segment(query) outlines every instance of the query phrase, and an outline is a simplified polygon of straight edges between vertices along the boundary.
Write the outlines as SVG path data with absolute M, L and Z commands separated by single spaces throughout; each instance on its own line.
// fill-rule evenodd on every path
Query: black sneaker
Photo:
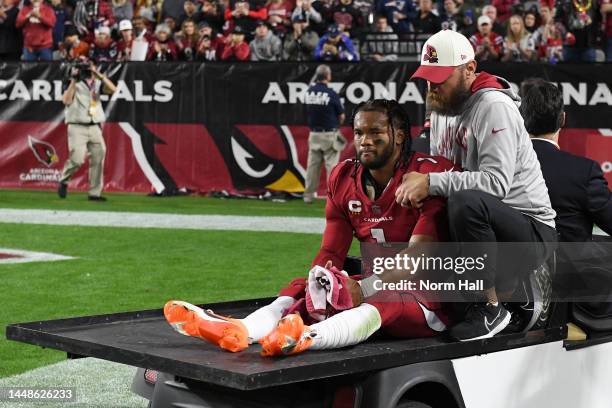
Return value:
M 521 281 L 518 289 L 522 292 L 521 296 L 524 300 L 519 303 L 514 303 L 511 310 L 518 315 L 523 323 L 522 331 L 526 332 L 530 330 L 545 328 L 548 322 L 550 305 L 552 293 L 552 284 L 550 271 L 547 265 L 543 264 Z
M 475 303 L 470 306 L 467 311 L 465 316 L 465 320 L 452 327 L 449 332 L 452 337 L 460 341 L 469 341 L 490 338 L 504 329 L 509 323 L 511 319 L 511 314 L 499 302 L 497 306 L 489 303 Z
M 88 200 L 91 201 L 97 201 L 104 202 L 108 200 L 105 197 L 101 196 L 88 196 Z
M 62 199 L 66 198 L 67 194 L 67 184 L 60 182 L 58 185 L 58 189 L 57 191 L 59 198 L 63 198 Z

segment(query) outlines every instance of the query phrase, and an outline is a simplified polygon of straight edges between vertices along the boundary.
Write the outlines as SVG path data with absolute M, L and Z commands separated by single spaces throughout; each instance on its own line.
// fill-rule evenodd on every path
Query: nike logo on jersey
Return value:
M 497 129 L 493 128 L 492 131 L 493 134 L 495 134 L 502 131 L 506 129 L 506 128 Z

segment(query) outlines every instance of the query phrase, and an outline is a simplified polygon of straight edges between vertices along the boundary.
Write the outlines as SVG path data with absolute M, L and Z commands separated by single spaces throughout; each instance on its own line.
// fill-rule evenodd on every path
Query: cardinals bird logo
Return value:
M 51 167 L 55 163 L 59 161 L 55 148 L 51 144 L 42 141 L 35 138 L 28 134 L 28 144 L 34 155 L 40 163 L 47 167 Z
M 427 45 L 426 52 L 423 58 L 423 61 L 427 61 L 430 63 L 438 63 L 438 55 L 436 49 L 430 45 Z

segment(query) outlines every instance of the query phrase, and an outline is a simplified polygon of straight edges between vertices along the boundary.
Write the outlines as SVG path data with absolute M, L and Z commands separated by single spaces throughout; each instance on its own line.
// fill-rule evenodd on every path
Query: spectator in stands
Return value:
M 73 21 L 80 34 L 84 36 L 83 40 L 90 42 L 94 42 L 94 33 L 95 29 L 103 25 L 111 28 L 115 23 L 111 5 L 105 0 L 81 0 L 76 3 L 76 5 L 73 17 Z
M 492 26 L 491 20 L 487 15 L 483 15 L 478 18 L 478 32 L 471 36 L 470 39 L 475 51 L 475 56 L 477 61 L 494 61 L 499 59 L 503 42 L 503 38 L 491 30 Z
M 217 60 L 216 54 L 216 50 L 213 46 L 211 37 L 208 35 L 203 35 L 199 40 L 197 44 L 196 55 L 196 61 L 208 62 L 215 61 Z
M 491 3 L 492 6 L 495 7 L 497 16 L 496 20 L 503 25 L 507 22 L 506 21 L 517 11 L 513 10 L 515 7 L 521 3 L 517 0 L 492 0 Z
M 119 27 L 120 37 L 121 37 L 117 43 L 118 54 L 117 61 L 127 61 L 131 60 L 131 54 L 134 37 L 132 23 L 128 19 L 119 21 Z
M 155 25 L 161 17 L 160 14 L 160 10 L 162 7 L 162 0 L 137 0 L 134 8 L 135 12 L 135 15 L 143 18 L 147 26 L 147 29 L 152 32 Z
M 594 46 L 598 28 L 596 22 L 596 10 L 593 6 L 597 2 L 590 0 L 561 0 L 557 9 L 559 19 L 567 29 L 566 40 L 564 47 L 564 60 L 568 62 L 595 62 L 596 55 Z
M 166 18 L 165 16 L 163 23 L 168 26 L 172 33 L 174 33 L 178 30 L 176 21 L 173 17 L 169 16 L 167 16 Z
M 185 0 L 184 5 L 184 11 L 176 22 L 178 29 L 174 29 L 173 31 L 178 31 L 182 30 L 183 22 L 188 19 L 194 21 L 196 25 L 200 20 L 200 14 L 197 6 L 194 0 Z
M 100 26 L 95 32 L 95 37 L 94 42 L 90 45 L 89 56 L 90 60 L 94 62 L 95 66 L 101 63 L 106 63 L 116 61 L 118 56 L 117 44 L 112 39 L 110 33 L 110 28 L 106 26 Z
M 208 23 L 216 32 L 221 32 L 224 22 L 223 13 L 222 7 L 218 4 L 216 0 L 204 0 L 202 3 L 202 7 L 200 13 L 200 21 Z
M 276 61 L 280 60 L 282 45 L 281 41 L 277 36 L 273 34 L 266 22 L 261 21 L 257 23 L 254 39 L 250 42 L 250 59 L 253 61 Z
M 173 18 L 176 21 L 178 21 L 180 17 L 184 12 L 184 0 L 163 0 L 162 5 L 162 16 L 164 19 L 169 16 Z
M 353 6 L 353 0 L 340 0 L 332 7 L 330 11 L 333 23 L 337 25 L 342 31 L 348 31 L 354 38 L 358 33 L 360 28 L 363 24 L 360 12 Z
M 19 11 L 15 4 L 15 0 L 2 0 L 0 3 L 0 60 L 5 61 L 14 61 L 19 60 L 22 51 L 21 36 L 20 30 L 16 26 L 16 22 Z
M 233 30 L 228 36 L 222 49 L 221 58 L 222 61 L 248 61 L 250 56 L 250 48 L 248 44 L 245 40 L 245 32 L 241 26 L 234 26 Z
M 52 54 L 53 42 L 52 31 L 56 21 L 53 9 L 41 0 L 32 0 L 30 4 L 23 7 L 19 13 L 16 20 L 16 27 L 22 29 L 24 41 L 23 56 L 24 61 L 48 61 L 52 60 Z
M 540 44 L 541 50 L 541 60 L 547 62 L 554 64 L 558 62 L 562 62 L 564 57 L 563 54 L 563 37 L 558 26 L 554 24 L 547 24 L 542 38 L 546 38 L 546 41 Z
M 363 22 L 364 26 L 374 14 L 375 10 L 375 0 L 354 0 L 353 3 L 354 7 L 360 12 L 361 16 L 361 21 Z
M 317 36 L 325 32 L 326 28 L 325 23 L 321 14 L 312 4 L 311 0 L 296 0 L 296 6 L 292 14 L 292 21 L 299 18 L 306 22 L 309 29 L 313 31 L 317 32 Z M 321 2 L 317 1 L 316 3 L 318 4 Z
M 503 62 L 527 62 L 532 61 L 535 57 L 535 45 L 532 38 L 526 31 L 522 17 L 519 15 L 514 15 L 509 19 L 508 24 L 507 35 L 503 44 L 503 54 L 501 58 Z
M 404 33 L 412 31 L 412 21 L 418 16 L 413 1 L 397 0 L 381 0 L 378 4 L 377 12 L 386 16 L 389 24 L 396 33 Z
M 140 16 L 137 16 L 132 19 L 132 24 L 135 38 L 136 37 L 146 38 L 150 43 L 154 38 L 148 29 L 144 18 Z
M 419 0 L 419 12 L 417 17 L 413 20 L 414 29 L 417 33 L 434 34 L 441 30 L 441 19 L 432 12 L 433 8 L 432 0 Z
M 116 21 L 129 20 L 133 19 L 133 3 L 129 0 L 112 0 L 112 9 L 113 15 Z
M 491 30 L 499 36 L 503 38 L 506 33 L 505 27 L 497 21 L 497 10 L 494 6 L 490 5 L 486 5 L 482 10 L 482 15 L 490 18 L 491 24 Z
M 537 18 L 536 11 L 532 10 L 530 10 L 525 13 L 524 18 L 524 23 L 526 31 L 532 36 L 537 29 Z
M 155 34 L 155 38 L 151 43 L 149 47 L 149 53 L 147 59 L 151 61 L 173 61 L 177 60 L 177 55 L 176 46 L 172 38 L 172 33 L 169 27 L 164 24 L 160 24 L 156 27 Z
M 380 61 L 396 61 L 398 58 L 398 37 L 389 25 L 386 16 L 379 15 L 375 17 L 374 31 L 366 36 L 362 50 L 362 55 L 367 55 L 367 60 Z
M 315 31 L 311 29 L 305 14 L 300 13 L 293 17 L 293 31 L 285 36 L 283 47 L 283 60 L 296 61 L 309 61 L 313 59 L 313 55 L 319 40 L 319 36 Z
M 465 23 L 465 16 L 463 12 L 457 7 L 457 3 L 453 0 L 444 0 L 443 6 L 444 8 L 443 18 L 441 20 L 441 29 L 449 29 L 457 32 L 461 32 L 467 27 Z
M 74 25 L 67 25 L 64 32 L 64 39 L 63 46 L 59 49 L 62 59 L 70 61 L 71 60 L 75 60 L 81 57 L 87 57 L 89 54 L 89 45 L 86 41 L 81 41 L 80 36 L 78 31 Z
M 194 21 L 190 19 L 185 19 L 182 24 L 182 29 L 174 35 L 174 39 L 176 46 L 179 60 L 186 61 L 194 61 L 196 52 L 196 48 L 199 38 Z
M 352 42 L 350 38 L 335 25 L 331 25 L 326 33 L 319 41 L 314 53 L 314 59 L 318 61 L 358 61 L 359 59 Z
M 69 16 L 67 12 L 65 4 L 63 4 L 62 0 L 51 0 L 51 5 L 53 9 L 56 18 L 54 27 L 53 28 L 52 39 L 53 37 L 53 49 L 56 50 L 58 49 L 64 38 L 64 30 L 66 21 L 69 20 Z
M 540 7 L 540 18 L 541 24 L 535 31 L 533 35 L 533 39 L 539 54 L 539 58 L 545 58 L 544 48 L 548 42 L 548 34 L 552 32 L 550 27 L 555 26 L 560 33 L 562 39 L 564 38 L 566 31 L 562 23 L 554 21 L 554 9 L 551 9 L 548 5 L 542 4 Z
M 210 38 L 211 44 L 211 48 L 215 50 L 215 57 L 217 60 L 220 58 L 224 44 L 226 38 L 214 30 L 212 26 L 206 22 L 203 22 L 198 25 L 198 34 L 200 38 L 207 36 Z
M 291 27 L 292 3 L 288 0 L 269 0 L 266 5 L 268 17 L 267 21 L 273 32 L 282 35 L 289 31 L 290 25 Z
M 602 0 L 601 8 L 600 9 L 604 23 L 605 29 L 604 35 L 606 59 L 607 62 L 612 62 L 612 0 Z
M 258 21 L 263 21 L 267 20 L 267 9 L 259 4 L 254 0 L 230 0 L 230 7 L 225 10 L 225 20 L 230 22 L 230 26 L 240 26 L 242 32 L 240 35 L 245 35 L 250 39 L 254 31 Z

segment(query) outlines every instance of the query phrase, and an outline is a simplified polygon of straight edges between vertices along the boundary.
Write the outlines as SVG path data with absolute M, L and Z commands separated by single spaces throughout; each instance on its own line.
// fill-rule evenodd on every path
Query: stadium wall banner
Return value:
M 114 96 L 101 98 L 108 118 L 102 129 L 107 146 L 105 173 L 105 191 L 173 193 L 181 189 L 203 192 L 227 190 L 258 192 L 268 189 L 289 192 L 303 192 L 308 146 L 308 132 L 303 95 L 313 78 L 317 63 L 250 63 L 234 64 L 150 63 L 109 64 L 100 68 L 119 86 Z M 1 63 L 0 68 L 0 188 L 55 188 L 68 153 L 66 127 L 63 121 L 63 67 L 56 63 Z M 505 77 L 516 87 L 526 77 L 543 77 L 562 86 L 567 115 L 567 123 L 560 140 L 562 149 L 592 158 L 600 164 L 608 180 L 612 185 L 612 83 L 608 64 L 573 65 L 496 64 L 482 65 L 480 69 Z M 331 85 L 341 96 L 350 119 L 350 112 L 356 104 L 371 98 L 397 98 L 410 113 L 415 135 L 424 116 L 425 83 L 409 80 L 417 67 L 416 63 L 332 64 L 333 81 Z M 71 189 L 87 190 L 87 166 L 83 166 L 72 181 Z M 352 141 L 351 127 L 345 126 L 341 130 L 347 140 Z M 353 157 L 353 148 L 350 142 L 341 157 Z

